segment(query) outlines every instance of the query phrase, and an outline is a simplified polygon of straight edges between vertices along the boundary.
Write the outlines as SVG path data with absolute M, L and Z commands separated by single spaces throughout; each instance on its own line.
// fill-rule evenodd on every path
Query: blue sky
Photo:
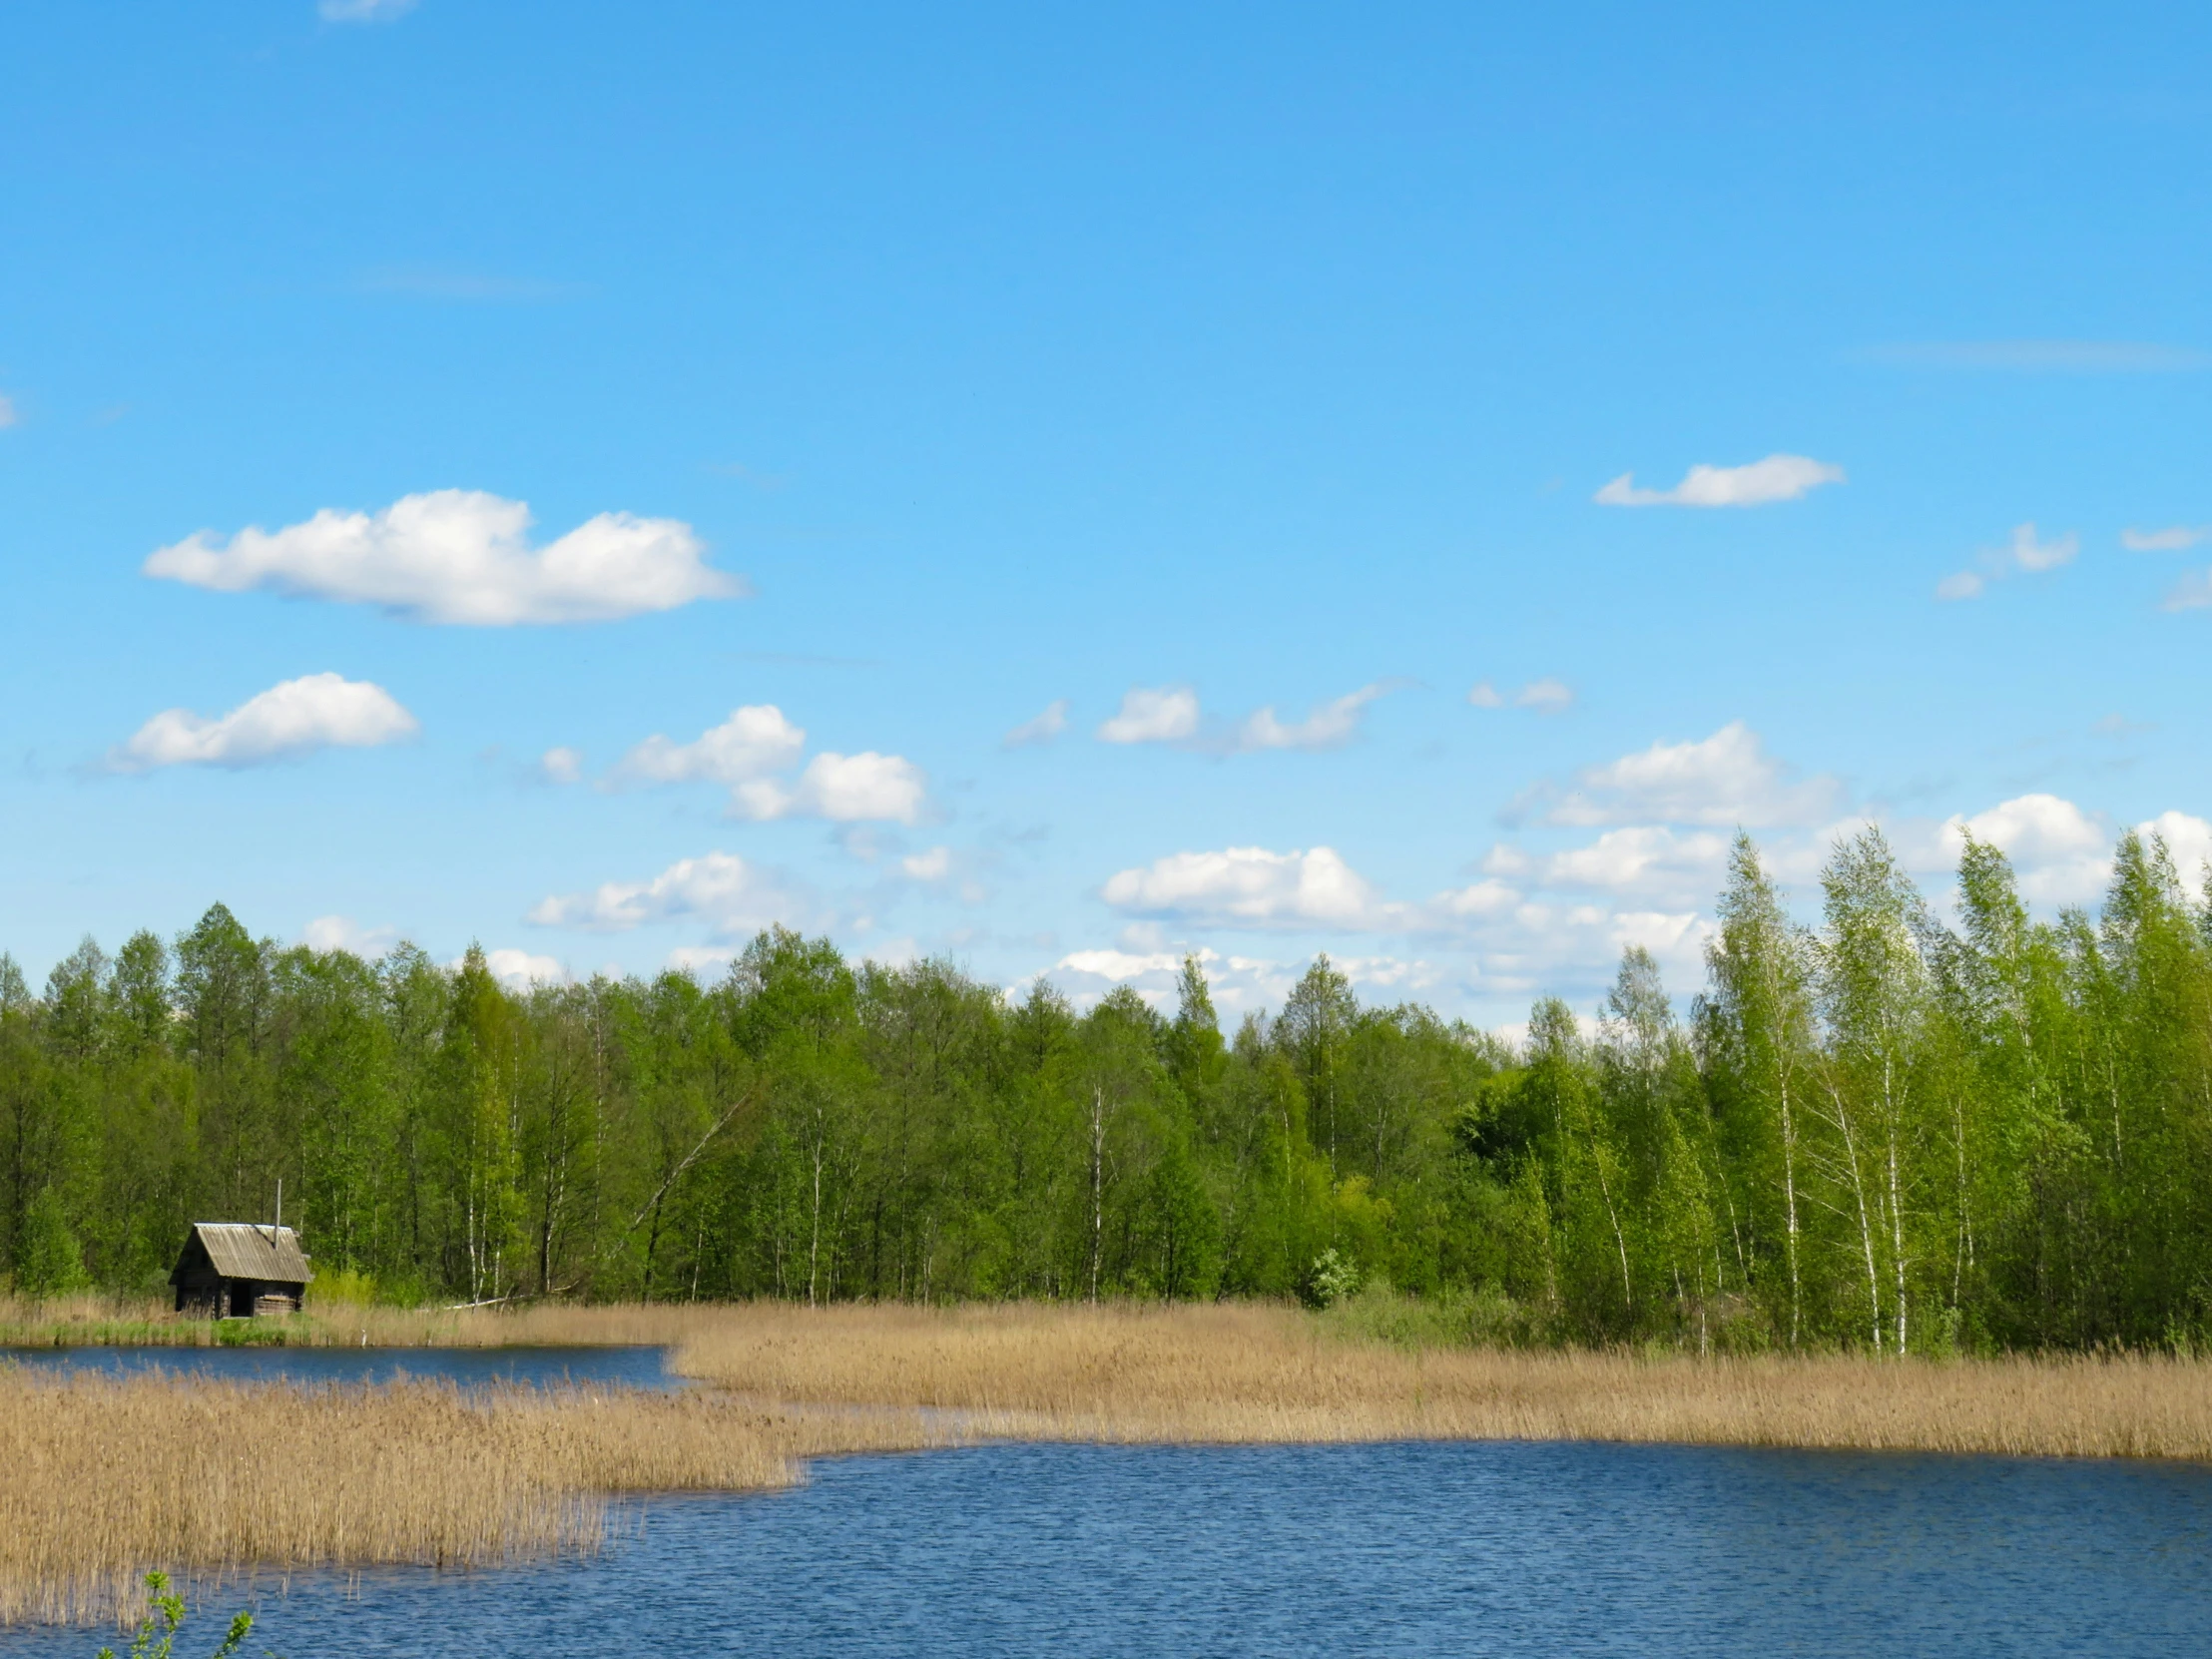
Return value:
M 713 966 L 771 918 L 884 957 L 946 953 L 991 980 L 1159 990 L 1178 951 L 1205 949 L 1230 1008 L 1268 1005 L 1318 948 L 1351 962 L 1364 991 L 1508 1023 L 1544 988 L 1590 1003 L 1624 941 L 1648 942 L 1687 993 L 1727 833 L 1747 824 L 1802 894 L 1836 832 L 1878 819 L 1937 893 L 1961 823 L 2008 845 L 2044 907 L 2094 896 L 2116 830 L 2158 822 L 2192 868 L 2212 847 L 2202 698 L 2212 503 L 2206 472 L 2207 16 L 2198 8 L 1861 8 L 1810 18 L 1747 7 L 941 9 L 269 4 L 18 8 L 0 22 L 0 413 L 2 945 L 37 976 L 82 936 L 181 928 L 218 897 L 276 938 L 492 948 L 515 975 Z

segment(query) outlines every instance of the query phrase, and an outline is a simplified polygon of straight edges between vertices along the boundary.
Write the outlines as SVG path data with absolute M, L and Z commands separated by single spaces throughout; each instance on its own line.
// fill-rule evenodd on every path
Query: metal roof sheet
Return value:
M 292 1229 L 259 1224 L 217 1223 L 194 1223 L 194 1231 L 204 1246 L 217 1273 L 227 1278 L 305 1284 L 314 1277 Z

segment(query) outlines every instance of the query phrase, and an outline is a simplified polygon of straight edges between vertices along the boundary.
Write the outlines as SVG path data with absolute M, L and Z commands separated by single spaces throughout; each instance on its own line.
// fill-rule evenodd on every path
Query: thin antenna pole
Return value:
M 281 1193 L 282 1185 L 280 1176 L 276 1181 L 276 1211 L 275 1222 L 273 1226 L 273 1244 L 275 1241 L 275 1234 L 281 1231 Z

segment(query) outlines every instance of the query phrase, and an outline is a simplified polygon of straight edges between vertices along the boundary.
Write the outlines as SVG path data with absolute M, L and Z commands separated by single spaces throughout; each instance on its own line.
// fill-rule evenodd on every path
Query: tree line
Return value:
M 174 942 L 140 931 L 110 955 L 88 938 L 36 994 L 0 955 L 0 1258 L 19 1293 L 160 1287 L 192 1220 L 268 1218 L 277 1182 L 321 1276 L 396 1299 L 480 1303 L 515 1297 L 880 1299 L 1333 1296 L 1360 1277 L 1459 1309 L 1513 1341 L 1656 1342 L 1727 1350 L 1849 1347 L 1886 1353 L 2195 1345 L 2212 1327 L 2212 897 L 2188 894 L 2158 840 L 2123 836 L 2102 907 L 2031 918 L 2001 851 L 1969 839 L 1946 923 L 1872 829 L 1837 844 L 1821 875 L 1818 923 L 1799 921 L 1748 836 L 1734 843 L 1702 988 L 1680 1016 L 1650 955 L 1632 947 L 1594 1019 L 1543 998 L 1517 1046 L 1417 1005 L 1366 1006 L 1324 955 L 1276 1010 L 1224 1033 L 1195 958 L 1169 1010 L 1121 988 L 1080 1012 L 1044 979 L 1011 996 L 942 962 L 848 963 L 830 941 L 770 928 L 713 984 L 686 973 L 509 990 L 474 949 L 450 969 L 405 944 L 378 960 L 257 939 L 220 903 Z

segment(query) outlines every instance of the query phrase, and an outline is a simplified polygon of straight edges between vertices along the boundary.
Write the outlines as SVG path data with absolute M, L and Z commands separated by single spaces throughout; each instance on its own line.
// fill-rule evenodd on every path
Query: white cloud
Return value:
M 1547 677 L 1528 682 L 1508 697 L 1487 680 L 1477 683 L 1468 693 L 1467 700 L 1474 708 L 1501 709 L 1509 705 L 1546 714 L 1562 713 L 1576 702 L 1574 691 L 1559 679 Z
M 1971 571 L 1962 571 L 1947 575 L 1938 581 L 1934 594 L 1940 601 L 1959 601 L 1977 598 L 1985 591 L 1986 581 L 1982 575 Z
M 571 977 L 564 965 L 553 956 L 531 953 L 517 948 L 503 947 L 485 951 L 486 965 L 490 973 L 512 990 L 523 991 L 536 984 L 560 984 L 568 982 Z
M 383 955 L 397 939 L 397 930 L 389 925 L 364 929 L 345 916 L 327 915 L 309 920 L 301 930 L 300 943 L 317 952 L 343 951 L 365 958 L 374 958 Z
M 20 416 L 13 399 L 5 393 L 0 393 L 0 430 L 12 427 L 19 423 Z
M 1331 847 L 1278 852 L 1259 847 L 1232 847 L 1216 851 L 1184 852 L 1162 857 L 1148 866 L 1122 870 L 1108 879 L 1101 890 L 1106 903 L 1128 913 L 1197 918 L 1255 926 L 1327 926 L 1362 929 L 1387 927 L 1403 919 L 1403 907 L 1382 904 L 1372 886 Z
M 901 858 L 900 867 L 909 878 L 924 882 L 942 881 L 950 873 L 952 865 L 951 848 L 940 845 Z
M 791 921 L 804 914 L 805 906 L 774 874 L 737 855 L 718 851 L 677 861 L 647 882 L 606 882 L 589 892 L 545 897 L 524 918 L 533 925 L 574 927 L 601 932 L 625 931 L 647 923 L 690 917 L 702 918 L 723 935 L 750 932 L 776 921 Z
M 2015 526 L 2007 546 L 1982 550 L 1976 568 L 1947 575 L 1936 586 L 1937 600 L 1952 601 L 1974 599 L 1986 591 L 1987 583 L 2021 573 L 2041 573 L 2067 564 L 2079 553 L 2079 536 L 2070 532 L 2047 541 L 2039 539 L 2032 521 Z
M 688 524 L 676 520 L 640 518 L 627 513 L 602 513 L 537 551 L 527 546 L 528 506 L 484 492 L 448 489 L 408 496 L 374 514 L 329 509 L 273 533 L 248 527 L 220 547 L 206 530 L 153 553 L 142 566 L 146 574 L 228 593 L 266 587 L 288 595 L 374 604 L 393 614 L 429 623 L 495 626 L 603 621 L 677 608 L 698 600 L 739 597 L 748 591 L 743 581 L 705 565 L 702 545 Z
M 1185 951 L 1178 949 L 1139 953 L 1116 949 L 1077 950 L 1060 957 L 1049 972 L 1078 1006 L 1089 1007 L 1107 989 L 1126 984 L 1149 1004 L 1170 1012 L 1175 1002 Z M 1196 948 L 1216 1009 L 1230 1016 L 1281 1007 L 1310 962 L 1219 954 L 1210 948 Z M 1446 982 L 1450 974 L 1431 962 L 1384 956 L 1332 956 L 1332 965 L 1357 987 L 1385 992 L 1416 993 Z M 1011 993 L 1017 1000 L 1026 987 L 1014 987 Z
M 367 24 L 392 22 L 414 9 L 418 0 L 318 0 L 317 13 L 325 22 Z
M 1705 944 L 1718 933 L 1715 925 L 1697 912 L 1636 911 L 1619 913 L 1609 918 L 1609 945 L 1616 956 L 1632 945 L 1640 945 L 1652 954 L 1678 994 L 1703 980 Z
M 2172 526 L 2149 531 L 2139 530 L 2131 527 L 2123 530 L 2120 537 L 2123 547 L 2130 551 L 2151 552 L 2186 551 L 2212 535 L 2212 526 Z
M 1766 753 L 1760 739 L 1740 720 L 1697 742 L 1655 743 L 1648 749 L 1578 773 L 1570 790 L 1554 802 L 1545 816 L 1549 823 L 1566 826 L 1681 824 L 1759 828 L 1818 823 L 1833 811 L 1843 792 L 1836 780 L 1824 776 L 1793 782 L 1782 765 Z
M 1695 830 L 1684 833 L 1662 826 L 1633 826 L 1605 830 L 1593 843 L 1556 852 L 1542 860 L 1542 885 L 1560 888 L 1591 888 L 1640 893 L 1692 894 L 1702 901 L 1718 888 L 1724 874 L 1731 836 L 1716 830 Z
M 1573 691 L 1558 679 L 1545 678 L 1529 683 L 1516 694 L 1514 701 L 1516 706 L 1547 714 L 1563 712 L 1574 704 L 1575 698 Z
M 2165 842 L 2185 887 L 2194 895 L 2202 894 L 2208 878 L 2212 878 L 2212 824 L 2201 818 L 2169 810 L 2138 826 L 2138 832 L 2147 838 L 2155 834 Z
M 281 683 L 215 720 L 180 708 L 157 714 L 108 757 L 108 770 L 132 774 L 176 765 L 203 765 L 240 769 L 300 756 L 325 747 L 377 747 L 417 735 L 419 723 L 383 689 L 371 683 L 347 681 L 335 673 L 321 673 Z
M 1494 878 L 1485 878 L 1466 887 L 1438 894 L 1431 905 L 1439 914 L 1456 919 L 1492 918 L 1512 913 L 1522 902 L 1522 893 L 1512 885 Z
M 739 784 L 732 794 L 731 817 L 762 822 L 798 817 L 817 817 L 836 822 L 884 821 L 912 825 L 919 820 L 926 805 L 926 779 L 921 770 L 901 757 L 865 752 L 849 756 L 823 751 L 810 762 L 794 787 L 774 779 L 757 779 Z
M 1197 734 L 1201 714 L 1196 694 L 1188 688 L 1132 688 L 1125 696 L 1119 712 L 1101 725 L 1096 734 L 1101 741 L 1114 744 L 1167 743 L 1186 741 Z
M 2172 586 L 2162 600 L 2161 608 L 2168 612 L 2173 612 L 2212 607 L 2212 570 L 2187 573 Z
M 656 733 L 628 752 L 614 769 L 613 781 L 659 784 L 705 781 L 734 786 L 758 779 L 796 763 L 804 748 L 806 734 L 773 705 L 739 707 L 728 719 L 693 742 L 679 745 Z
M 773 705 L 740 707 L 723 723 L 689 744 L 677 744 L 657 733 L 632 749 L 610 774 L 609 785 L 711 782 L 731 786 L 730 818 L 760 822 L 814 816 L 841 823 L 884 821 L 912 825 L 926 807 L 926 778 L 919 768 L 901 757 L 868 752 L 848 756 L 828 751 L 817 754 L 794 783 L 771 775 L 796 763 L 805 748 L 806 733 Z
M 736 950 L 729 947 L 701 946 L 678 946 L 670 951 L 666 961 L 668 967 L 677 971 L 704 977 L 709 973 L 726 968 L 736 957 Z
M 548 750 L 540 759 L 539 766 L 540 775 L 546 782 L 562 786 L 573 785 L 580 782 L 583 774 L 584 758 L 581 752 L 575 748 L 563 746 Z
M 1232 747 L 1243 751 L 1270 750 L 1322 750 L 1343 746 L 1355 735 L 1368 705 L 1386 693 L 1386 686 L 1372 684 L 1311 710 L 1306 720 L 1293 726 L 1280 721 L 1272 704 L 1255 712 L 1239 728 Z
M 2113 835 L 2101 822 L 2064 799 L 2038 792 L 2009 800 L 1972 816 L 1954 815 L 1940 825 L 1934 846 L 1918 845 L 1911 826 L 1903 827 L 1901 850 L 1911 863 L 1947 872 L 1955 869 L 1965 831 L 2003 851 L 2013 865 L 2019 893 L 2032 903 L 2051 905 L 2091 902 L 2109 883 Z
M 1049 743 L 1063 732 L 1068 724 L 1069 700 L 1059 699 L 1050 704 L 1038 715 L 1007 732 L 1002 741 L 1002 746 L 1009 749 Z
M 1632 473 L 1625 473 L 1605 484 L 1593 498 L 1599 504 L 1633 507 L 1667 505 L 1707 508 L 1752 506 L 1796 499 L 1822 485 L 1846 481 L 1842 467 L 1798 455 L 1774 454 L 1754 463 L 1733 467 L 1694 464 L 1680 483 L 1668 491 L 1635 487 Z

